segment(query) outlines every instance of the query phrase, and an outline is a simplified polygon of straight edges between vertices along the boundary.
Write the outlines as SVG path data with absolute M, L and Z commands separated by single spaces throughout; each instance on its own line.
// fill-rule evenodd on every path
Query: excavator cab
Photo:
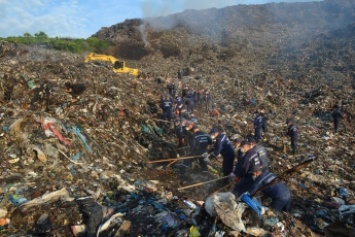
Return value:
M 113 67 L 115 69 L 123 69 L 125 67 L 125 63 L 121 61 L 115 61 Z

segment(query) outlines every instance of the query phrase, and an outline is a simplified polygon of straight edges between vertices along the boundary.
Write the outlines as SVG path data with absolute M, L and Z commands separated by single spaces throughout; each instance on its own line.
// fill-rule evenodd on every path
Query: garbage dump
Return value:
M 0 231 L 3 236 L 282 236 L 354 236 L 355 199 L 354 194 L 355 141 L 353 121 L 355 117 L 354 91 L 348 81 L 324 83 L 317 89 L 311 81 L 280 79 L 288 71 L 264 71 L 260 81 L 254 72 L 261 68 L 251 65 L 238 71 L 231 61 L 216 70 L 215 65 L 202 60 L 199 67 L 188 66 L 188 73 L 181 73 L 178 79 L 168 74 L 181 69 L 182 65 L 158 55 L 151 66 L 153 73 L 141 78 L 113 73 L 109 68 L 83 62 L 84 56 L 55 51 L 48 49 L 0 42 L 0 145 L 1 167 Z M 268 113 L 267 129 L 258 143 L 266 147 L 269 157 L 269 169 L 279 175 L 291 191 L 292 200 L 289 212 L 278 213 L 270 207 L 271 200 L 263 195 L 246 201 L 234 196 L 233 183 L 227 185 L 221 171 L 222 164 L 220 156 L 208 162 L 208 172 L 201 172 L 198 156 L 187 170 L 181 158 L 186 156 L 184 148 L 179 147 L 173 122 L 166 119 L 159 103 L 162 95 L 170 94 L 167 86 L 172 80 L 176 83 L 176 94 L 181 95 L 185 89 L 199 92 L 202 98 L 197 96 L 193 113 L 182 111 L 182 117 L 196 116 L 200 130 L 207 132 L 215 126 L 232 139 L 237 138 L 245 139 L 254 133 L 253 121 L 256 113 L 263 109 Z M 291 141 L 286 135 L 286 120 L 291 117 L 299 128 L 298 153 L 291 153 Z M 339 104 L 344 115 L 338 131 L 333 131 L 332 110 L 335 104 Z M 309 159 L 314 161 L 286 176 L 281 175 Z M 148 163 L 170 158 L 177 159 L 167 162 Z

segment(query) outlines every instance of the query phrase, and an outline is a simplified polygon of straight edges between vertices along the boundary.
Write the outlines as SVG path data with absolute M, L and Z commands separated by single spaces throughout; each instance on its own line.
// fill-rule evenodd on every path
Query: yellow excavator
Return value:
M 109 55 L 99 54 L 93 53 L 89 53 L 85 58 L 84 62 L 86 63 L 90 61 L 107 61 L 112 63 L 113 67 L 113 71 L 117 73 L 124 73 L 136 76 L 140 75 L 138 69 L 131 68 L 127 67 L 126 66 L 124 61 L 121 61 L 114 57 Z

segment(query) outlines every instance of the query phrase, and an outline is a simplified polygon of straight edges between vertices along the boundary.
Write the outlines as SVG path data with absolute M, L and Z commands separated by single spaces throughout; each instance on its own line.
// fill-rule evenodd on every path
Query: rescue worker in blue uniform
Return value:
M 258 114 L 254 119 L 254 127 L 255 131 L 254 135 L 256 140 L 258 141 L 262 139 L 261 131 L 262 131 L 263 124 L 264 120 L 263 115 L 262 113 L 258 113 Z
M 192 91 L 190 91 L 186 97 L 185 99 L 185 103 L 184 103 L 186 106 L 186 108 L 189 113 L 193 113 L 195 104 L 194 97 L 194 95 Z
M 181 96 L 177 96 L 175 100 L 175 114 L 180 117 L 181 117 L 181 112 L 183 108 L 183 101 Z
M 233 170 L 234 161 L 235 159 L 234 148 L 228 137 L 226 135 L 219 132 L 218 128 L 212 128 L 210 132 L 211 138 L 216 140 L 213 147 L 208 151 L 209 155 L 205 160 L 205 161 L 209 162 L 211 158 L 212 159 L 216 158 L 220 153 L 223 158 L 222 165 L 222 171 L 224 176 L 228 176 Z
M 267 171 L 265 172 L 262 171 L 262 167 L 259 165 L 255 165 L 252 170 L 252 177 L 255 181 L 249 191 L 250 194 L 254 194 L 258 190 L 265 187 L 261 192 L 266 196 L 272 199 L 270 206 L 274 209 L 279 212 L 285 211 L 285 212 L 289 211 L 290 206 L 291 202 L 291 194 L 289 188 L 282 182 L 277 182 L 274 184 L 270 184 L 278 177 L 275 174 Z M 269 188 L 265 186 L 270 185 Z
M 343 116 L 340 110 L 339 106 L 335 106 L 333 111 L 332 114 L 333 121 L 334 125 L 334 132 L 337 133 L 338 131 L 339 126 L 340 122 L 340 121 L 343 117 Z
M 258 154 L 262 167 L 262 171 L 264 172 L 269 171 L 269 168 L 267 155 L 267 151 L 265 147 L 261 145 L 256 143 L 255 139 L 251 138 L 248 139 L 248 140 L 250 144 L 252 149 Z
M 183 155 L 186 156 L 192 156 L 192 150 L 194 139 L 194 127 L 196 123 L 190 120 L 185 120 L 185 129 L 186 133 L 185 140 L 185 148 L 180 150 L 183 150 Z M 187 168 L 191 166 L 192 160 L 183 160 L 183 165 Z M 183 125 L 184 127 L 184 124 Z
M 200 166 L 202 171 L 207 172 L 208 170 L 207 163 L 203 157 L 202 155 L 207 154 L 209 144 L 210 145 L 212 145 L 212 140 L 210 136 L 207 133 L 200 131 L 198 124 L 194 124 L 193 127 L 193 135 L 192 140 L 193 138 L 191 150 L 191 155 L 196 156 L 202 156 L 199 159 Z M 193 160 L 184 160 L 187 161 L 187 165 L 190 166 L 192 161 Z
M 163 111 L 163 119 L 170 121 L 173 117 L 173 110 L 172 112 L 173 105 L 172 100 L 167 97 L 168 96 L 163 96 L 161 100 L 161 108 Z
M 167 84 L 167 88 L 169 92 L 169 94 L 171 97 L 175 97 L 176 91 L 175 83 L 174 82 L 170 82 Z
M 183 126 L 183 125 L 180 118 L 179 118 L 175 120 L 175 134 L 178 139 L 178 143 L 177 147 L 178 149 L 183 147 L 186 146 L 186 131 L 187 133 L 185 126 Z M 181 152 L 178 153 L 181 155 L 183 155 L 183 153 Z
M 264 134 L 267 132 L 267 123 L 269 119 L 268 114 L 267 116 L 266 111 L 267 110 L 263 109 L 259 112 L 262 114 L 263 119 L 262 126 L 262 130 Z
M 296 154 L 298 142 L 299 132 L 298 126 L 293 122 L 293 119 L 288 119 L 287 122 L 288 127 L 287 130 L 287 135 L 290 137 L 291 141 L 291 146 L 292 152 L 294 155 Z
M 238 197 L 249 190 L 252 186 L 253 185 L 252 170 L 255 165 L 261 165 L 261 163 L 258 154 L 254 151 L 256 150 L 252 149 L 250 144 L 247 140 L 243 140 L 241 143 L 242 152 L 246 152 L 241 161 L 242 162 L 238 162 L 234 170 L 229 176 L 230 181 L 232 181 L 237 183 L 234 188 L 234 193 L 236 197 Z
M 244 155 L 244 153 L 242 151 L 241 146 L 241 142 L 244 140 L 241 138 L 237 138 L 232 142 L 234 142 L 235 152 L 237 160 L 237 163 L 240 163 Z
M 184 84 L 182 90 L 182 98 L 184 101 L 187 96 L 189 91 L 189 88 L 187 84 Z

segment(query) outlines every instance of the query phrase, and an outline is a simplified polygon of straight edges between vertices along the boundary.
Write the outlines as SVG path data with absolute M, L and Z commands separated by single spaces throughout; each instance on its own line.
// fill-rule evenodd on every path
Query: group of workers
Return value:
M 177 147 L 180 155 L 185 156 L 190 156 L 193 158 L 183 160 L 182 165 L 186 171 L 191 168 L 194 158 L 198 158 L 200 168 L 202 172 L 208 172 L 208 164 L 212 159 L 216 159 L 219 155 L 222 157 L 222 171 L 224 176 L 231 182 L 236 183 L 233 191 L 236 197 L 240 197 L 245 193 L 254 193 L 261 189 L 264 195 L 272 199 L 270 206 L 277 211 L 289 211 L 291 200 L 291 194 L 289 188 L 282 182 L 277 180 L 278 176 L 269 171 L 267 153 L 267 149 L 259 143 L 263 139 L 262 135 L 267 132 L 267 124 L 268 118 L 264 109 L 260 110 L 254 119 L 254 136 L 247 139 L 243 139 L 239 138 L 232 141 L 216 127 L 212 128 L 209 133 L 200 130 L 197 117 L 193 113 L 193 101 L 196 95 L 188 91 L 184 91 L 183 95 L 175 97 L 175 101 L 164 95 L 161 100 L 161 107 L 163 111 L 163 118 L 171 122 L 174 118 L 175 134 L 178 139 Z M 292 154 L 296 154 L 299 134 L 299 129 L 292 118 L 286 119 L 287 129 L 286 135 L 290 137 L 291 143 Z M 338 130 L 339 120 L 343 117 L 338 108 L 336 108 L 333 113 L 335 133 Z M 168 88 L 170 96 L 175 96 L 175 90 L 170 86 Z M 235 165 L 235 158 L 238 159 Z
M 175 104 L 175 107 L 170 107 L 176 115 L 177 117 L 181 116 L 181 111 L 182 113 L 183 107 L 189 113 L 193 113 L 196 107 L 200 107 L 204 106 L 206 112 L 210 112 L 211 102 L 211 96 L 210 91 L 205 89 L 201 87 L 197 89 L 191 88 L 187 83 L 179 82 L 179 87 L 181 87 L 181 95 L 177 95 L 176 91 L 177 89 L 175 83 L 170 80 L 166 80 L 166 87 L 169 93 L 163 95 L 161 101 L 163 105 L 163 100 L 166 101 L 168 100 Z M 160 106 L 164 111 L 167 107 Z
M 234 193 L 237 198 L 247 192 L 255 192 L 256 189 L 272 184 L 263 190 L 264 194 L 272 199 L 271 207 L 278 211 L 286 211 L 290 208 L 291 197 L 289 189 L 284 183 L 280 182 L 273 184 L 271 183 L 277 176 L 269 171 L 267 153 L 266 148 L 256 142 L 256 140 L 252 137 L 244 140 L 240 138 L 231 141 L 226 134 L 222 133 L 217 127 L 213 127 L 209 133 L 201 131 L 199 126 L 196 120 L 184 120 L 177 119 L 175 125 L 175 133 L 178 138 L 178 148 L 182 148 L 187 147 L 188 151 L 181 155 L 193 156 L 198 159 L 202 172 L 208 172 L 208 165 L 212 159 L 216 159 L 220 154 L 222 157 L 222 169 L 223 175 L 227 178 L 226 181 L 235 182 Z M 194 159 L 185 159 L 182 164 L 188 171 Z M 238 162 L 235 163 L 236 157 Z
M 222 133 L 219 128 L 213 127 L 209 133 L 201 131 L 197 118 L 188 107 L 189 105 L 186 101 L 187 96 L 183 98 L 178 95 L 174 101 L 164 94 L 161 99 L 161 106 L 163 113 L 163 118 L 169 121 L 174 121 L 175 134 L 178 139 L 177 148 L 180 156 L 191 156 L 191 159 L 184 159 L 180 166 L 183 170 L 188 171 L 192 168 L 193 161 L 197 158 L 201 172 L 208 172 L 208 164 L 219 156 L 222 156 L 222 172 L 227 181 L 235 182 L 234 194 L 238 197 L 247 192 L 253 192 L 262 186 L 264 187 L 271 183 L 277 176 L 269 171 L 267 155 L 267 150 L 263 146 L 257 143 L 262 139 L 261 130 L 266 132 L 266 122 L 267 118 L 264 110 L 260 111 L 254 122 L 256 132 L 254 137 L 244 140 L 239 138 L 231 141 L 226 134 Z M 290 205 L 290 192 L 287 186 L 280 181 L 263 190 L 263 193 L 272 199 L 271 207 L 279 211 L 287 211 Z M 235 163 L 236 157 L 238 162 Z

